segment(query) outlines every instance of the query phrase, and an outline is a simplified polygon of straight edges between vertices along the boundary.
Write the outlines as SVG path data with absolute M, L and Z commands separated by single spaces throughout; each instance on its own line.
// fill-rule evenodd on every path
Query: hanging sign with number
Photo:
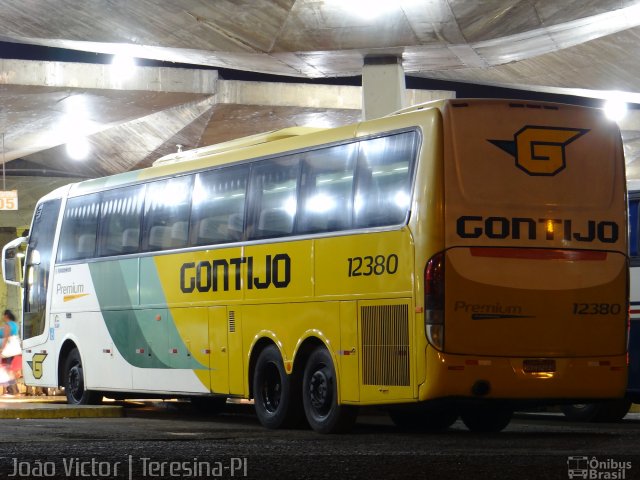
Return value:
M 18 201 L 17 190 L 5 191 L 0 191 L 0 210 L 18 210 Z

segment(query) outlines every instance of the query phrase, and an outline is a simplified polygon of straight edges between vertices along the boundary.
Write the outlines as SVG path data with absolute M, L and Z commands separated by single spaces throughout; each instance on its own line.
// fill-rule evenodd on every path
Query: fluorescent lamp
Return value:
M 620 98 L 613 97 L 607 100 L 606 100 L 604 105 L 603 110 L 607 118 L 614 121 L 618 122 L 622 120 L 625 116 L 627 112 L 627 103 Z
M 126 55 L 120 54 L 116 54 L 113 58 L 111 64 L 111 70 L 112 76 L 118 79 L 123 80 L 129 78 L 133 73 L 136 66 L 135 60 L 131 57 Z
M 85 160 L 88 156 L 90 152 L 90 143 L 86 137 L 78 137 L 67 142 L 66 147 L 66 151 L 68 156 L 72 159 L 78 161 Z

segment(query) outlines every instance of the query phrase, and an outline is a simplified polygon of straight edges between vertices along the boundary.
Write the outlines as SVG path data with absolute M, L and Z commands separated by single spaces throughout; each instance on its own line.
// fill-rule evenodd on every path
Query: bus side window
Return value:
M 640 198 L 632 198 L 629 202 L 629 253 L 632 258 L 638 260 L 639 255 L 638 250 L 638 225 L 639 219 L 638 215 L 639 211 Z
M 191 221 L 191 245 L 209 245 L 242 241 L 244 221 L 244 213 L 247 183 L 249 172 L 249 166 L 238 166 L 201 173 L 196 176 L 193 194 Z
M 300 157 L 296 155 L 291 155 L 285 157 L 260 161 L 256 163 L 252 171 L 252 186 L 251 190 L 254 195 L 254 202 L 251 220 L 248 224 L 249 239 L 271 238 L 292 235 L 297 209 L 297 189 L 300 166 Z
M 396 225 L 403 223 L 406 219 L 410 204 L 412 171 L 417 151 L 418 137 L 416 132 L 407 132 L 394 135 L 366 140 L 360 142 L 357 177 L 357 185 L 354 203 L 355 226 L 361 228 Z
M 66 204 L 59 245 L 58 250 L 57 261 L 61 262 L 88 259 L 95 256 L 96 250 L 97 229 L 100 207 L 100 194 L 93 194 L 69 199 Z
M 297 229 L 298 233 L 315 233 L 345 230 L 352 228 L 352 206 L 354 173 L 357 148 L 357 143 L 350 144 L 321 149 L 308 152 L 303 157 L 301 189 L 301 198 Z
M 140 227 L 145 186 L 135 186 L 116 189 L 103 193 L 101 211 L 100 240 L 98 248 L 100 256 L 104 256 L 136 253 L 139 249 Z
M 145 197 L 143 221 L 142 250 L 151 251 L 179 248 L 187 246 L 192 187 L 194 175 L 190 175 L 149 183 L 147 187 Z

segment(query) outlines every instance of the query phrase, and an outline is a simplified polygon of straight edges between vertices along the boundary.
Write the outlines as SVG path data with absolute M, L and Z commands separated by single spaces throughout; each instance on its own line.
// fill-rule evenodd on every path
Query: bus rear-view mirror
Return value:
M 4 280 L 7 284 L 19 286 L 22 286 L 22 280 L 23 263 L 25 255 L 26 242 L 26 238 L 21 237 L 4 246 L 2 250 L 2 272 Z

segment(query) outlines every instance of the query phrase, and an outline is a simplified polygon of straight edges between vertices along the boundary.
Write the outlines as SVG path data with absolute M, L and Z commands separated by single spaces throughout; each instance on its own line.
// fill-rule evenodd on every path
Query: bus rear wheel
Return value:
M 63 383 L 68 404 L 77 405 L 86 405 L 97 404 L 101 402 L 102 396 L 99 392 L 91 391 L 85 389 L 83 368 L 81 358 L 78 350 L 75 348 L 69 352 L 65 361 Z
M 632 401 L 627 398 L 622 399 L 601 402 L 585 404 L 578 404 L 562 405 L 561 410 L 567 419 L 574 421 L 591 422 L 617 422 L 623 419 L 629 411 Z
M 256 362 L 253 384 L 254 407 L 260 423 L 267 428 L 272 429 L 297 427 L 300 423 L 302 414 L 300 396 L 300 389 L 295 377 L 286 374 L 280 353 L 276 345 L 269 345 L 261 351 Z
M 348 405 L 338 405 L 338 396 L 336 376 L 335 370 L 331 356 L 325 348 L 320 347 L 315 349 L 308 358 L 303 374 L 302 397 L 305 415 L 309 424 L 313 430 L 319 433 L 341 433 L 349 431 L 355 422 L 357 415 L 357 407 Z
M 632 402 L 627 397 L 622 399 L 614 400 L 602 402 L 598 413 L 594 419 L 597 422 L 618 422 L 622 420 L 630 410 Z
M 459 415 L 457 410 L 453 407 L 440 407 L 434 408 L 416 410 L 412 409 L 392 409 L 388 411 L 391 419 L 395 425 L 405 430 L 429 432 L 445 430 L 455 423 Z
M 471 432 L 479 432 L 488 433 L 501 431 L 509 424 L 513 414 L 512 409 L 499 406 L 475 406 L 463 408 L 460 415 L 463 422 Z
M 572 420 L 570 421 L 587 422 L 592 421 L 598 412 L 599 404 L 576 404 L 562 405 L 561 410 L 567 419 Z

